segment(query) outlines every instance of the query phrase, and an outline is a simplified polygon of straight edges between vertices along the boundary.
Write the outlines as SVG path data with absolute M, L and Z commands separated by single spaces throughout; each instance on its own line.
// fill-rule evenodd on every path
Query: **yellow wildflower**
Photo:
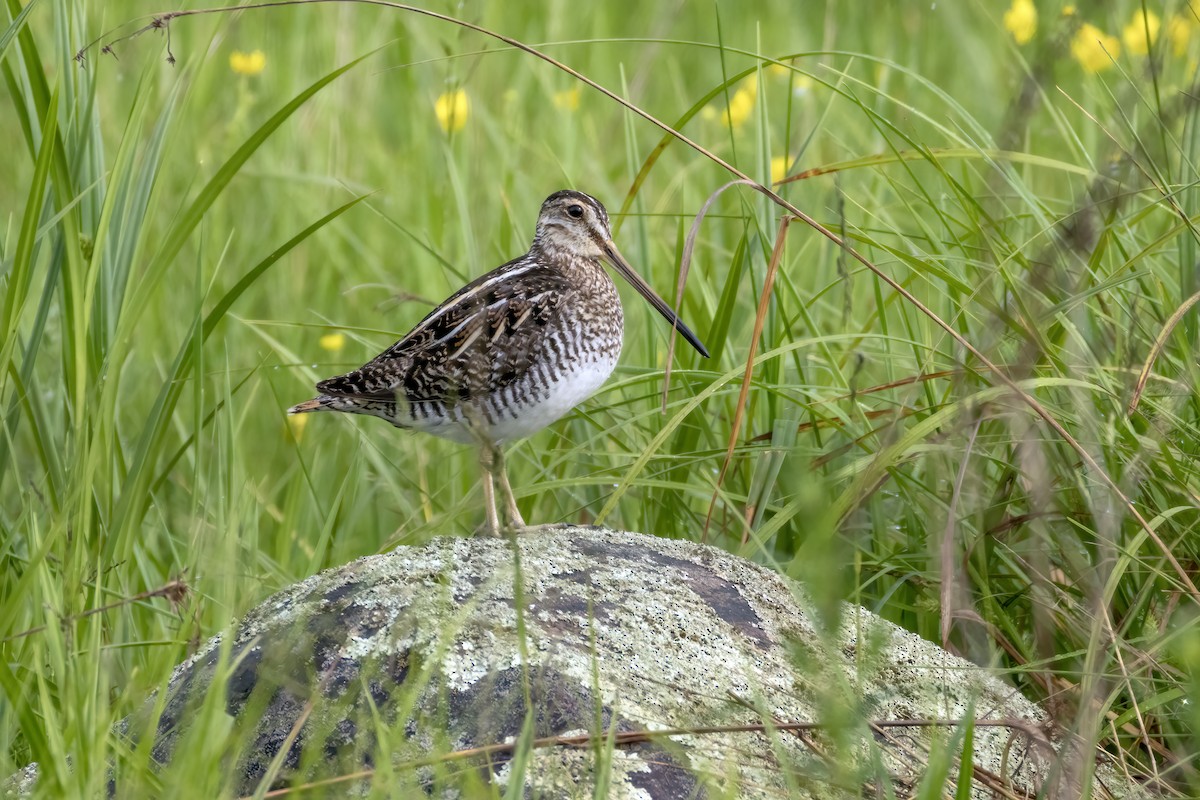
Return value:
M 1134 14 L 1129 24 L 1124 27 L 1121 38 L 1131 54 L 1136 55 L 1146 55 L 1156 40 L 1160 29 L 1160 18 L 1153 13 L 1138 9 Z
M 771 77 L 781 79 L 788 78 L 786 77 L 793 71 L 786 66 L 778 63 L 771 63 L 764 69 Z
M 1168 21 L 1166 34 L 1172 45 L 1174 55 L 1181 56 L 1187 51 L 1195 26 L 1195 22 L 1190 16 L 1183 14 L 1176 14 Z
M 1114 36 L 1108 35 L 1090 23 L 1085 23 L 1080 26 L 1071 43 L 1071 54 L 1087 72 L 1099 72 L 1109 67 L 1120 52 L 1120 41 Z
M 286 417 L 286 423 L 287 431 L 293 441 L 299 443 L 302 439 L 305 428 L 308 423 L 308 414 L 291 414 Z
M 721 117 L 723 122 L 736 128 L 744 124 L 749 118 L 753 111 L 756 102 L 757 92 L 757 75 L 751 74 L 745 84 L 734 93 L 727 108 Z
M 776 156 L 771 159 L 770 168 L 770 176 L 772 185 L 778 183 L 787 177 L 787 171 L 793 160 L 790 156 Z
M 1037 10 L 1032 0 L 1012 0 L 1011 7 L 1003 14 L 1003 25 L 1010 33 L 1017 44 L 1022 45 L 1028 42 L 1033 38 L 1037 28 Z
M 574 111 L 578 110 L 580 103 L 582 86 L 577 84 L 569 90 L 555 92 L 552 99 L 556 108 L 567 111 Z
M 1069 4 L 1064 6 L 1061 13 L 1063 17 L 1067 17 L 1074 16 L 1076 12 L 1076 8 L 1073 4 Z
M 319 340 L 319 346 L 323 349 L 332 353 L 336 353 L 342 350 L 345 344 L 345 336 L 341 333 L 332 333 L 321 336 Z
M 744 90 L 739 90 L 732 98 L 728 107 L 722 117 L 722 121 L 736 128 L 743 125 L 753 112 L 755 97 Z
M 440 127 L 447 133 L 453 133 L 461 130 L 465 127 L 469 113 L 469 102 L 465 90 L 458 89 L 439 96 L 435 102 L 434 109 L 436 118 Z
M 265 54 L 257 49 L 249 53 L 235 51 L 230 55 L 229 62 L 231 70 L 240 75 L 247 76 L 254 76 L 259 74 L 264 70 L 266 61 Z

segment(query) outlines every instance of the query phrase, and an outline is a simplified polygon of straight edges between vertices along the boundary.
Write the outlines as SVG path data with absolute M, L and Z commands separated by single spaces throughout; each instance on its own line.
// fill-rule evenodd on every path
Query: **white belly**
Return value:
M 548 426 L 562 417 L 597 391 L 615 370 L 616 360 L 613 356 L 577 364 L 571 373 L 562 375 L 537 399 L 527 405 L 518 405 L 503 415 L 489 430 L 489 434 L 495 442 L 508 442 L 527 437 Z
M 561 418 L 599 389 L 616 368 L 618 352 L 609 356 L 598 354 L 587 360 L 573 362 L 571 369 L 558 374 L 557 379 L 539 392 L 525 391 L 519 386 L 514 386 L 501 397 L 492 399 L 496 411 L 490 415 L 491 421 L 482 425 L 482 433 L 493 442 L 506 443 L 530 436 Z M 475 443 L 476 439 L 464 422 L 464 409 L 454 408 L 449 415 L 436 422 L 431 419 L 424 424 L 415 421 L 410 427 L 461 443 Z M 480 415 L 466 410 L 466 415 L 479 419 Z

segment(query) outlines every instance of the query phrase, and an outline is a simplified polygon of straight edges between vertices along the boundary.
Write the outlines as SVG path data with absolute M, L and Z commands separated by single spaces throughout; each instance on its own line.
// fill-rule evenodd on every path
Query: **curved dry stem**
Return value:
M 724 478 L 730 465 L 747 404 L 749 389 L 752 381 L 755 356 L 765 323 L 775 280 L 785 244 L 788 227 L 796 218 L 786 214 L 780 222 L 772 254 L 765 276 L 747 356 L 745 371 L 739 393 L 725 454 L 716 482 L 705 521 L 702 540 L 706 541 L 713 513 Z M 743 546 L 748 542 L 750 530 L 748 526 L 743 532 L 741 542 Z
M 1182 303 L 1170 317 L 1156 338 L 1136 382 L 1133 394 L 1127 408 L 1127 416 L 1132 416 L 1137 410 L 1142 395 L 1151 373 L 1152 367 L 1164 348 L 1167 340 L 1180 320 L 1200 301 L 1200 292 L 1197 292 Z
M 940 639 L 943 649 L 950 650 L 950 638 L 955 617 L 953 611 L 956 607 L 956 577 L 960 571 L 956 568 L 955 534 L 957 510 L 967 473 L 967 469 L 984 416 L 980 415 L 972 426 L 968 438 L 954 483 L 946 514 L 946 523 L 939 548 L 941 577 L 940 598 L 942 611 L 940 629 Z
M 765 733 L 772 730 L 792 732 L 825 730 L 829 725 L 820 722 L 785 722 L 755 723 L 740 725 L 706 726 L 609 732 L 569 736 L 550 736 L 533 739 L 528 746 L 532 749 L 561 747 L 574 748 L 590 748 L 598 744 L 622 746 L 684 736 L 690 737 L 726 733 Z M 513 741 L 462 749 L 397 765 L 394 769 L 409 769 L 479 757 L 515 752 L 521 742 Z M 1009 728 L 1014 734 L 1023 734 L 1031 745 L 1050 753 L 1056 752 L 1046 732 L 1033 721 L 1019 718 L 969 720 L 975 728 Z M 375 769 L 364 770 L 265 792 L 264 797 L 281 797 L 323 787 L 373 778 Z M 868 723 L 876 729 L 957 728 L 968 723 L 966 719 L 906 719 L 902 720 L 873 720 Z
M 709 196 L 695 217 L 685 240 L 677 281 L 678 286 L 676 295 L 675 310 L 678 315 L 681 306 L 687 278 L 689 272 L 695 244 L 701 224 L 714 202 L 728 189 L 737 185 L 748 185 L 754 188 L 762 188 L 758 183 L 748 179 L 737 179 L 723 185 Z M 668 401 L 668 389 L 673 359 L 677 331 L 673 326 L 668 341 L 668 347 L 661 400 L 663 414 L 667 413 Z M 753 360 L 752 353 L 748 359 Z

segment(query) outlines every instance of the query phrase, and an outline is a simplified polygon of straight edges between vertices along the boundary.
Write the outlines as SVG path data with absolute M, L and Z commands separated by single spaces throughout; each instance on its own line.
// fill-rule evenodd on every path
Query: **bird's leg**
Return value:
M 496 465 L 495 450 L 492 444 L 485 442 L 481 444 L 480 457 L 480 462 L 483 472 L 482 479 L 487 533 L 492 536 L 500 536 L 501 529 L 495 501 L 494 472 Z
M 527 526 L 520 513 L 516 503 L 514 494 L 508 479 L 501 445 L 494 445 L 495 451 L 494 458 L 501 491 L 503 495 L 509 524 L 513 528 L 518 530 L 526 528 Z

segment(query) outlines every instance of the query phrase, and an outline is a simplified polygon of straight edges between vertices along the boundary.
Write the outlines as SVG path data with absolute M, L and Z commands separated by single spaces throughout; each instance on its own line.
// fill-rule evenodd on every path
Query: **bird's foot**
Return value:
M 524 525 L 512 532 L 523 535 L 533 535 L 563 530 L 572 527 L 569 523 L 547 523 L 531 525 Z
M 522 534 L 544 526 L 527 526 L 522 519 L 517 521 L 507 520 L 503 522 L 486 520 L 475 529 L 473 536 L 502 538 L 518 534 Z

